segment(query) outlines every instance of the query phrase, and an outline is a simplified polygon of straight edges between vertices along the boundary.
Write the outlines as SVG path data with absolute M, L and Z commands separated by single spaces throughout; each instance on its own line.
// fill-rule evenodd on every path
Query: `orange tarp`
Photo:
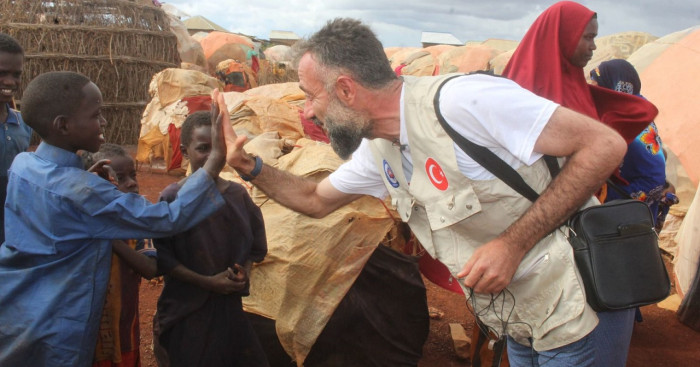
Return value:
M 234 34 L 215 31 L 210 33 L 200 41 L 206 58 L 208 58 L 215 52 L 224 45 L 229 44 L 240 44 L 252 49 L 254 46 L 251 40 L 246 37 Z

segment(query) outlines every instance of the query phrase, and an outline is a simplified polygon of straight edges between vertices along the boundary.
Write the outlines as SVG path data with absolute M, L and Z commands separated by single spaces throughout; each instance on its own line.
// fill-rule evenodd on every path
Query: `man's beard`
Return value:
M 347 160 L 351 155 L 359 146 L 364 138 L 371 137 L 372 125 L 371 121 L 366 116 L 347 107 L 342 105 L 338 99 L 333 99 L 329 104 L 324 124 L 327 130 L 327 134 L 333 149 L 343 160 Z

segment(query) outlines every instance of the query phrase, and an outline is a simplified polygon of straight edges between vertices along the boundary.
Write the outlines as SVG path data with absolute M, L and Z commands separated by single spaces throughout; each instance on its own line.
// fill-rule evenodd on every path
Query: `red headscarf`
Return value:
M 574 53 L 585 29 L 595 13 L 582 5 L 571 1 L 562 1 L 551 6 L 540 15 L 529 29 L 504 70 L 503 75 L 515 81 L 523 87 L 539 95 L 579 112 L 601 121 L 618 131 L 630 143 L 654 118 L 659 111 L 650 102 L 628 95 L 590 85 L 586 81 L 583 69 L 573 64 L 569 60 Z

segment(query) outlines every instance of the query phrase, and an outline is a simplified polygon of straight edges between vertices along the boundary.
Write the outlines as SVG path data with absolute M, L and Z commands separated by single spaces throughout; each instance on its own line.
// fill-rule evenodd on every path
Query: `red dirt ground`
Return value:
M 636 324 L 628 359 L 627 367 L 700 366 L 700 334 L 680 323 L 673 312 L 652 305 L 642 308 L 644 322 Z M 449 331 L 449 323 L 461 323 L 467 330 L 467 335 L 471 336 L 471 324 L 473 319 L 467 312 L 463 296 L 445 290 L 431 283 L 426 280 L 429 307 L 435 308 L 445 314 L 440 320 L 431 320 L 429 337 L 423 349 L 424 356 L 419 363 L 419 367 L 467 367 L 471 365 L 469 361 L 458 359 L 453 349 Z M 155 312 L 157 299 L 162 289 L 162 283 L 143 281 L 141 285 L 140 317 L 142 366 L 147 367 L 155 367 L 156 363 L 152 352 L 152 318 Z M 154 202 L 160 191 L 170 183 L 177 181 L 181 176 L 167 174 L 141 167 L 138 174 L 141 193 Z

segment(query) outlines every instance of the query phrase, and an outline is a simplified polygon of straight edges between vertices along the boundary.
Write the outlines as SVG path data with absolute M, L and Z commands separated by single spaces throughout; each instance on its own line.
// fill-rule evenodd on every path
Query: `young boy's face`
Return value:
M 190 143 L 187 147 L 182 146 L 181 149 L 182 153 L 190 160 L 190 167 L 193 172 L 204 165 L 212 149 L 211 128 L 210 126 L 198 126 L 192 130 L 192 138 Z
M 110 158 L 111 162 L 110 164 L 116 175 L 118 189 L 123 192 L 139 193 L 139 188 L 136 175 L 136 171 L 134 162 L 132 158 L 119 156 Z
M 102 101 L 102 96 L 100 90 L 94 83 L 90 82 L 84 86 L 82 90 L 84 97 L 79 108 L 68 118 L 66 139 L 74 152 L 81 149 L 91 152 L 95 152 L 99 150 L 100 145 L 105 142 L 103 132 L 106 122 L 105 118 L 101 115 Z
M 12 102 L 13 97 L 20 85 L 20 78 L 22 73 L 24 56 L 21 54 L 14 54 L 0 51 L 0 104 L 4 104 Z

